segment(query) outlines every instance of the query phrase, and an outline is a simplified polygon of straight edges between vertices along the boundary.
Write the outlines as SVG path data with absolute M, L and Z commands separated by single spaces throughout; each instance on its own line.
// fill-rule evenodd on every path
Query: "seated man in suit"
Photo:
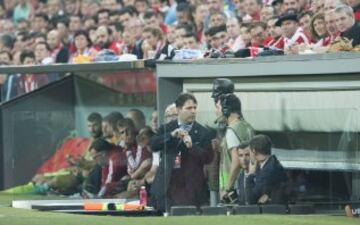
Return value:
M 160 151 L 162 155 L 159 168 L 156 173 L 153 184 L 151 188 L 152 204 L 157 210 L 164 211 L 173 205 L 194 205 L 199 206 L 204 203 L 207 199 L 205 186 L 206 182 L 203 169 L 205 164 L 210 163 L 213 157 L 213 153 L 211 146 L 209 131 L 204 127 L 196 122 L 197 102 L 196 98 L 192 94 L 184 93 L 179 95 L 175 102 L 178 113 L 177 119 L 161 126 L 157 134 L 151 138 L 150 146 L 153 152 Z
M 270 203 L 277 204 L 284 203 L 285 199 L 285 195 L 283 187 L 285 186 L 287 180 L 287 176 L 284 169 L 278 160 L 275 155 L 271 155 L 271 149 L 272 143 L 269 137 L 265 135 L 256 135 L 250 142 L 250 156 L 251 162 L 249 166 L 249 174 L 245 181 L 246 183 L 245 185 L 246 195 L 250 204 L 255 204 L 259 203 L 261 204 Z

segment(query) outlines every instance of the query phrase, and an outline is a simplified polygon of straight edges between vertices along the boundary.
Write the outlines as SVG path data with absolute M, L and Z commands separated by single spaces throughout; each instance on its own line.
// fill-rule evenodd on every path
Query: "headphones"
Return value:
M 221 96 L 221 100 L 222 112 L 225 117 L 229 117 L 231 113 L 235 112 L 239 112 L 237 113 L 241 114 L 241 103 L 239 98 L 235 95 L 231 93 L 232 94 L 226 94 Z

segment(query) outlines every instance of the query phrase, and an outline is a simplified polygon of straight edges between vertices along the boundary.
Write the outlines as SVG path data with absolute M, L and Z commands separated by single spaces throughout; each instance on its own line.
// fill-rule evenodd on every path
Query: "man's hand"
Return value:
M 183 139 L 185 135 L 188 135 L 188 132 L 183 130 L 183 129 L 178 128 L 176 129 L 175 130 L 171 132 L 171 136 L 175 138 L 178 138 Z
M 250 161 L 249 168 L 249 174 L 255 174 L 257 167 L 257 161 Z
M 192 148 L 192 140 L 190 135 L 186 134 L 182 139 L 187 148 L 190 148 L 188 149 Z
M 268 203 L 266 202 L 270 201 L 270 199 L 268 195 L 266 194 L 263 195 L 259 198 L 258 203 L 263 204 Z

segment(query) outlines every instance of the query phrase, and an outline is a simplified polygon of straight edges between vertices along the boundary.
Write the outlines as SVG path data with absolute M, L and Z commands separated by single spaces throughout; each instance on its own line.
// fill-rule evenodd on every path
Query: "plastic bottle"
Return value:
M 148 198 L 145 186 L 141 186 L 139 193 L 140 205 L 145 206 L 147 206 L 147 198 Z

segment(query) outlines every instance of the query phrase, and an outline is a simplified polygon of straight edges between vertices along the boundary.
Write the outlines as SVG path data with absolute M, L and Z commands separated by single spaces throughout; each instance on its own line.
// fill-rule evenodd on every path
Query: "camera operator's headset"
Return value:
M 237 96 L 231 93 L 230 94 L 226 94 L 221 97 L 222 98 L 221 102 L 222 110 L 223 115 L 227 118 L 229 117 L 232 112 L 237 112 L 241 113 L 241 105 L 240 101 Z

